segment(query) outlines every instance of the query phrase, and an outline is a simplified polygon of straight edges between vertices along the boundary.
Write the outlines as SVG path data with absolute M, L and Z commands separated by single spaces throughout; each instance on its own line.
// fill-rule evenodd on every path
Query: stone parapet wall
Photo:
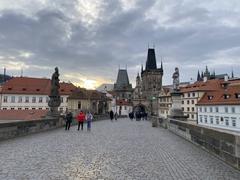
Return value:
M 240 134 L 229 132 L 227 132 L 223 130 L 219 130 L 201 126 L 177 120 L 172 119 L 168 119 L 168 127 L 170 131 L 197 145 L 200 145 L 201 147 L 215 155 L 232 166 L 240 170 Z
M 20 136 L 22 136 L 30 134 L 44 131 L 57 128 L 63 126 L 65 122 L 64 121 L 62 117 L 58 118 L 44 119 L 39 120 L 25 121 L 18 121 L 12 122 L 0 123 L 0 141 L 3 140 Z

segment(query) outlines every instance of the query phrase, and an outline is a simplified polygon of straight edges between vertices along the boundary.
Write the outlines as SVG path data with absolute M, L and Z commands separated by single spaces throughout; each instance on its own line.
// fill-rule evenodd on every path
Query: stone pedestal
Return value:
M 178 91 L 173 92 L 171 93 L 172 101 L 172 107 L 170 111 L 170 115 L 167 117 L 174 119 L 186 121 L 187 120 L 187 116 L 185 115 L 184 114 L 181 107 L 182 101 L 181 99 L 182 93 Z

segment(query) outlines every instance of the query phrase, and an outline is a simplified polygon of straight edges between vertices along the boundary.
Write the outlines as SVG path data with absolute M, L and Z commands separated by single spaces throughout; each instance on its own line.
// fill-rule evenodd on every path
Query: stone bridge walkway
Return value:
M 63 129 L 59 129 L 0 142 L 0 179 L 3 180 L 26 180 L 31 179 L 35 180 L 42 179 L 50 180 L 85 179 L 110 179 L 115 180 L 122 179 L 127 180 L 136 179 L 143 180 L 148 179 L 173 180 L 198 179 L 205 180 L 240 179 L 240 172 L 232 168 L 201 149 L 179 137 L 161 128 L 152 128 L 150 122 L 142 121 L 141 122 L 131 121 L 127 119 L 120 119 L 116 122 L 104 121 L 94 122 L 92 132 L 77 132 L 75 125 L 68 133 Z

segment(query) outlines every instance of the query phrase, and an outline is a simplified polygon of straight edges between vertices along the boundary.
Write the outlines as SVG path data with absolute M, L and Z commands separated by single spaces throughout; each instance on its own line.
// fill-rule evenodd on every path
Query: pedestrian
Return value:
M 90 131 L 91 131 L 91 123 L 93 119 L 93 116 L 89 111 L 86 115 L 87 126 L 87 130 Z
M 80 128 L 80 124 L 81 126 L 81 130 L 83 130 L 83 126 L 85 118 L 85 115 L 82 110 L 78 115 L 77 117 L 78 123 L 78 132 Z
M 116 121 L 118 117 L 118 116 L 117 112 L 115 112 L 114 117 Z
M 114 117 L 114 114 L 112 110 L 110 112 L 110 120 L 112 121 Z
M 71 112 L 68 112 L 66 116 L 66 123 L 65 130 L 69 130 L 72 122 L 73 116 Z

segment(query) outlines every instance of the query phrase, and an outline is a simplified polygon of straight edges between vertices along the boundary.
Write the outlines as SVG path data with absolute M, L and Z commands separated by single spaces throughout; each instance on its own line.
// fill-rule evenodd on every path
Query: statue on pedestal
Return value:
M 173 91 L 175 92 L 179 91 L 179 70 L 177 66 L 175 69 L 175 73 L 174 71 L 172 78 L 173 78 Z
M 59 80 L 60 82 L 59 77 L 59 72 L 57 67 L 56 67 L 51 79 L 51 91 L 49 96 L 50 100 L 49 99 L 48 105 L 50 108 L 50 113 L 54 115 L 54 114 L 58 114 L 58 107 L 60 106 L 61 102 L 61 100 L 59 92 L 60 85 Z

